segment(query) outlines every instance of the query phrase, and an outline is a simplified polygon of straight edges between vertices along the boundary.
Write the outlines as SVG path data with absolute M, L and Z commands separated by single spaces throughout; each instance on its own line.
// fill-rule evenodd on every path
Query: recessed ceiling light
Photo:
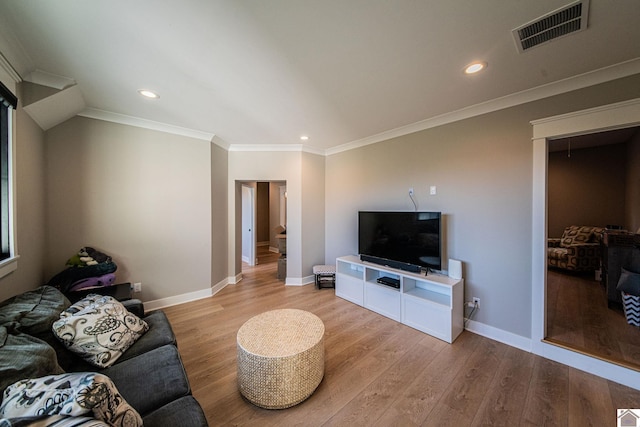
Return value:
M 475 62 L 470 64 L 466 67 L 465 68 L 464 72 L 467 74 L 475 74 L 483 70 L 487 67 L 487 63 L 485 62 Z
M 143 96 L 148 98 L 155 99 L 159 98 L 159 96 L 158 94 L 154 92 L 149 90 L 141 89 L 142 90 L 138 90 L 138 93 Z
M 305 141 L 309 140 L 309 137 L 305 135 L 304 135 L 299 138 L 303 141 Z

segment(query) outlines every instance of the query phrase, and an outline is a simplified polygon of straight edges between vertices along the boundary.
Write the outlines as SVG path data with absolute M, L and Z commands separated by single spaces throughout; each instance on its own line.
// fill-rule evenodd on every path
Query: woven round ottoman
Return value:
M 257 406 L 269 409 L 281 409 L 290 407 L 302 402 L 312 394 L 320 383 L 324 374 L 324 324 L 316 315 L 305 311 L 294 309 L 281 309 L 266 312 L 252 318 L 242 325 L 237 334 L 237 374 L 239 390 L 244 397 Z

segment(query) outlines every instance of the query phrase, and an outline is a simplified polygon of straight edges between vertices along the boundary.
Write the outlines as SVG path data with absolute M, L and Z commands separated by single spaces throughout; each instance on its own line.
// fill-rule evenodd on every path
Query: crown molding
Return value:
M 93 108 L 87 108 L 78 114 L 79 116 L 101 120 L 120 124 L 127 125 L 179 135 L 212 142 L 215 134 L 206 132 L 199 131 L 140 118 Z
M 467 107 L 367 137 L 338 146 L 326 149 L 318 149 L 300 144 L 228 144 L 212 133 L 199 131 L 140 118 L 88 107 L 78 114 L 79 116 L 139 127 L 209 141 L 231 152 L 303 152 L 324 156 L 329 156 L 428 129 L 542 99 L 640 73 L 640 57 L 632 60 L 513 94 Z M 17 83 L 23 80 L 0 53 L 0 66 L 6 70 Z
M 316 148 L 306 146 L 302 144 L 231 144 L 227 150 L 231 152 L 304 152 L 312 154 L 324 156 L 325 154 L 325 150 L 315 149 Z
M 19 83 L 23 81 L 21 77 L 15 69 L 4 56 L 1 52 L 0 54 L 0 68 L 2 68 L 10 77 L 15 83 Z
M 593 114 L 613 110 L 625 109 L 627 107 L 631 107 L 631 108 L 640 106 L 640 98 L 636 98 L 627 100 L 616 103 L 600 106 L 578 111 L 567 113 L 545 118 L 530 121 L 530 124 L 535 125 L 541 125 L 569 119 Z
M 302 151 L 302 144 L 232 144 L 228 147 L 230 152 L 297 152 Z
M 533 133 L 532 140 L 551 137 L 553 138 L 582 135 L 586 132 L 591 133 L 595 127 L 602 131 L 607 130 L 621 129 L 636 126 L 640 123 L 639 119 L 640 115 L 640 98 L 635 98 L 629 100 L 564 114 L 531 121 L 530 123 L 533 127 Z M 567 128 L 571 128 L 571 133 L 564 133 Z M 602 125 L 595 125 L 602 122 Z
M 628 61 L 579 75 L 485 102 L 477 104 L 455 111 L 430 118 L 405 126 L 397 128 L 331 148 L 326 150 L 325 155 L 331 155 L 358 148 L 428 129 L 523 104 L 599 84 L 640 73 L 640 57 Z

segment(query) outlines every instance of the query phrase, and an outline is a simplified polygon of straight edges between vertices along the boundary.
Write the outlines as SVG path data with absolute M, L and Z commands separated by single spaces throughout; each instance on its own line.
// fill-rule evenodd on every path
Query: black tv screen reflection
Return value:
M 409 212 L 387 211 L 360 211 L 358 222 L 358 246 L 360 256 L 365 255 L 364 259 L 380 264 L 405 269 L 394 262 L 416 266 L 417 270 L 426 269 L 441 270 L 441 212 Z

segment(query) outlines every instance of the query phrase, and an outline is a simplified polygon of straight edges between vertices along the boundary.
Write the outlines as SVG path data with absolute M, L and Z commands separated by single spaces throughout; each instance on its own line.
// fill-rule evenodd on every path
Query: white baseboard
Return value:
M 229 278 L 226 278 L 211 287 L 211 294 L 212 296 L 216 294 L 223 289 L 230 283 L 228 279 Z
M 164 308 L 175 305 L 193 301 L 213 296 L 229 284 L 228 278 L 226 278 L 211 286 L 211 288 L 201 290 L 178 295 L 161 299 L 144 302 L 145 311 L 151 311 Z
M 212 288 L 209 288 L 201 290 L 187 293 L 160 299 L 149 301 L 144 302 L 145 311 L 151 311 L 175 305 L 193 301 L 209 297 L 213 295 Z
M 586 355 L 544 342 L 536 342 L 529 338 L 520 336 L 470 319 L 464 328 L 469 331 L 485 337 L 517 348 L 571 367 L 632 388 L 640 390 L 640 372 L 631 370 L 620 365 Z
M 240 282 L 243 278 L 242 273 L 239 273 L 235 276 L 231 276 L 227 278 L 227 280 L 228 284 L 236 284 Z
M 300 278 L 295 278 L 287 277 L 286 280 L 285 285 L 288 286 L 303 286 L 315 283 L 315 277 L 312 275 Z
M 526 337 L 520 336 L 476 321 L 465 319 L 465 329 L 469 331 L 494 340 L 522 350 L 528 352 L 532 352 L 532 348 L 531 339 Z
M 279 249 L 276 247 L 270 246 L 269 249 L 270 252 L 276 253 L 280 253 Z
M 635 370 L 604 360 L 574 351 L 544 341 L 534 342 L 532 352 L 540 356 L 574 368 L 626 386 L 640 391 L 640 371 Z

